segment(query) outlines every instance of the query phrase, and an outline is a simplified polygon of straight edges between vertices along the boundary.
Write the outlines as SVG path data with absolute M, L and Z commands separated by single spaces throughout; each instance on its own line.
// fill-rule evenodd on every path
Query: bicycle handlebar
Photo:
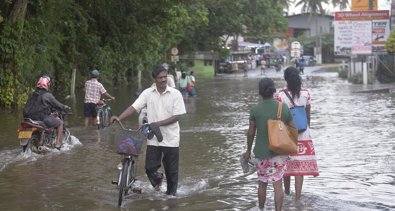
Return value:
M 122 129 L 123 130 L 131 132 L 136 132 L 140 130 L 140 128 L 138 129 L 125 128 L 121 121 L 122 120 L 116 119 L 115 119 Z
M 101 99 L 102 101 L 107 102 L 114 100 L 110 98 L 106 98 L 108 99 Z

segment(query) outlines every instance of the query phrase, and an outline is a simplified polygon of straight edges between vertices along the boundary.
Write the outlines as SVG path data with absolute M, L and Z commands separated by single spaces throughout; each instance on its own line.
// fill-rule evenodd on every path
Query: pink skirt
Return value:
M 283 178 L 283 176 L 287 169 L 287 165 L 288 156 L 286 155 L 281 155 L 269 158 L 268 158 L 261 160 L 257 160 L 256 163 L 257 172 L 258 176 L 258 180 L 264 183 L 273 183 Z
M 299 140 L 298 145 L 299 152 L 290 155 L 290 158 L 287 162 L 287 170 L 284 174 L 284 177 L 289 176 L 305 176 L 309 175 L 314 176 L 319 176 L 317 161 L 315 154 L 314 146 L 312 140 Z

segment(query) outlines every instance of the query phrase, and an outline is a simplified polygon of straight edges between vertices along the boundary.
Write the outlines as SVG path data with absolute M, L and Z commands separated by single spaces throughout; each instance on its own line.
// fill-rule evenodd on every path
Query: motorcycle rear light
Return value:
M 29 129 L 33 132 L 39 129 L 36 128 L 34 127 L 32 128 L 17 128 L 16 131 L 18 132 L 28 129 L 29 131 Z

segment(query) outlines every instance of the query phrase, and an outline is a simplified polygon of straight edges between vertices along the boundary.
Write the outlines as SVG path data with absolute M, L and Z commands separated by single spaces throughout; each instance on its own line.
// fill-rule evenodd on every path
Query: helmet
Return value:
M 42 76 L 37 83 L 37 86 L 35 87 L 39 88 L 44 89 L 48 91 L 50 86 L 50 77 L 48 76 Z
M 96 69 L 95 69 L 91 71 L 91 77 L 93 78 L 97 78 L 99 75 L 100 74 L 98 70 Z

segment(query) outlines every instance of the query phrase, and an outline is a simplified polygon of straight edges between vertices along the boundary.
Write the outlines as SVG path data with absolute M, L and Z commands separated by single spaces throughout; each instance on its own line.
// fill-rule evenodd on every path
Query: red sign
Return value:
M 382 20 L 389 19 L 389 11 L 387 10 L 380 10 L 376 11 L 348 11 L 336 12 L 335 15 L 335 21 L 355 20 Z

